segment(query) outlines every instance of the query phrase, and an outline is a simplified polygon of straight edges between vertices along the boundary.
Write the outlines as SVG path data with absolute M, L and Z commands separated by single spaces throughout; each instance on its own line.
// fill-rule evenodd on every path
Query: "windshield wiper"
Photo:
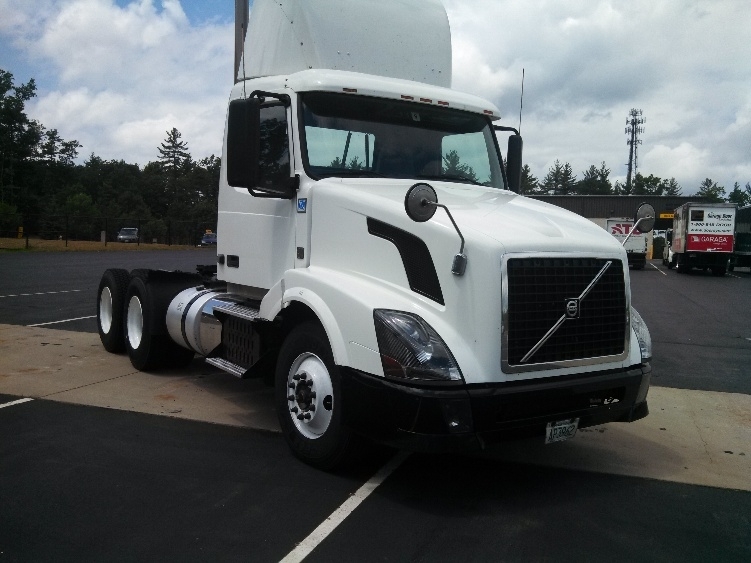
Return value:
M 442 181 L 468 183 L 475 185 L 484 186 L 485 184 L 479 182 L 468 177 L 457 175 L 447 175 L 442 174 L 438 175 L 417 175 L 416 177 L 420 179 L 428 179 Z

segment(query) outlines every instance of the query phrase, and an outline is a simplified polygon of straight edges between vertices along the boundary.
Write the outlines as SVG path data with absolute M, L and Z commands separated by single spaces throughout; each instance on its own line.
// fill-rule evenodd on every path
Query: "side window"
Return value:
M 290 173 L 290 163 L 286 109 L 282 104 L 275 104 L 260 108 L 260 127 L 259 131 L 260 141 L 259 164 L 259 187 L 265 187 L 269 188 L 282 185 L 289 181 Z
M 492 176 L 487 151 L 487 145 L 482 133 L 464 133 L 466 134 L 447 135 L 443 140 L 442 153 L 443 157 L 442 168 L 442 174 L 453 177 L 462 177 L 481 184 L 492 185 Z

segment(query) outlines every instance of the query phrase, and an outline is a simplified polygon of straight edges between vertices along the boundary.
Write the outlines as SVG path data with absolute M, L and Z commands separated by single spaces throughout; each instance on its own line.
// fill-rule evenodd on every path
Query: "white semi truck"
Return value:
M 634 228 L 635 220 L 628 218 L 608 218 L 606 221 L 606 230 L 620 242 L 626 251 L 628 256 L 628 264 L 635 269 L 643 269 L 646 264 L 647 247 L 648 243 L 646 234 Z
M 677 267 L 678 272 L 687 273 L 693 268 L 708 269 L 716 276 L 725 276 L 734 249 L 736 205 L 731 203 L 711 203 L 689 202 L 675 209 L 673 219 L 673 228 L 667 232 L 667 244 L 663 252 L 663 263 L 669 268 Z
M 521 137 L 510 134 L 505 168 L 496 136 L 500 111 L 489 101 L 451 89 L 451 38 L 446 12 L 438 0 L 255 0 L 237 81 L 229 97 L 219 195 L 217 262 L 191 273 L 150 270 L 106 270 L 98 292 L 99 333 L 109 351 L 127 351 L 135 368 L 145 370 L 187 364 L 199 353 L 209 363 L 237 377 L 262 377 L 274 383 L 280 426 L 294 454 L 311 465 L 332 469 L 367 438 L 411 450 L 475 450 L 505 439 L 535 436 L 547 442 L 570 438 L 578 428 L 614 421 L 633 421 L 646 416 L 652 352 L 649 331 L 631 303 L 627 254 L 616 239 L 588 220 L 557 207 L 520 196 Z M 654 221 L 654 210 L 641 216 L 646 231 Z

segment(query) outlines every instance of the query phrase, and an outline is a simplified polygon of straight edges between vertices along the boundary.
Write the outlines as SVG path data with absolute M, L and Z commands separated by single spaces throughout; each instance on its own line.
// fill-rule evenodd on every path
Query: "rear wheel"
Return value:
M 711 268 L 713 276 L 721 277 L 726 275 L 726 267 L 724 266 L 717 266 Z
M 98 288 L 97 313 L 98 330 L 102 344 L 108 352 L 117 353 L 125 351 L 125 341 L 123 327 L 124 301 L 130 279 L 129 273 L 123 269 L 109 269 L 104 272 Z
M 276 371 L 276 387 L 275 394 L 278 417 L 285 438 L 295 456 L 312 466 L 326 470 L 332 469 L 346 460 L 352 450 L 354 442 L 352 434 L 342 423 L 342 410 L 339 371 L 334 362 L 329 342 L 323 329 L 318 323 L 308 322 L 295 328 L 286 338 L 279 353 Z
M 194 353 L 176 344 L 168 335 L 165 324 L 166 309 L 170 301 L 157 294 L 149 282 L 140 275 L 133 275 L 126 293 L 126 302 L 123 323 L 125 346 L 132 364 L 138 370 L 149 370 L 168 367 L 181 367 L 186 365 L 194 358 Z

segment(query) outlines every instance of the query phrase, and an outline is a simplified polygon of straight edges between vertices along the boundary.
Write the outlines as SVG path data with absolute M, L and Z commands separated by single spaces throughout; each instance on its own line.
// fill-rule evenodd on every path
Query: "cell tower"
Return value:
M 640 126 L 645 123 L 646 119 L 642 115 L 642 109 L 631 109 L 627 118 L 625 132 L 628 136 L 627 143 L 629 146 L 629 157 L 626 190 L 629 194 L 631 192 L 632 174 L 635 176 L 638 166 L 638 145 L 643 142 L 637 136 L 644 132 L 644 128 Z

